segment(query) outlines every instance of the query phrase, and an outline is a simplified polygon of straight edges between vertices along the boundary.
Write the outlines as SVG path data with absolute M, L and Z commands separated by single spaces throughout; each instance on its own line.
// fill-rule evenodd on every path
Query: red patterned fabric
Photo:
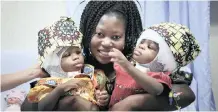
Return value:
M 114 68 L 116 72 L 116 77 L 115 86 L 112 94 L 111 97 L 109 105 L 110 107 L 114 105 L 116 103 L 131 95 L 141 93 L 146 93 L 142 87 L 136 83 L 136 81 L 126 72 L 117 64 L 114 64 Z M 170 88 L 172 87 L 171 82 L 171 80 L 169 76 L 171 74 L 168 72 L 148 72 L 148 75 L 154 78 L 159 82 L 166 85 Z

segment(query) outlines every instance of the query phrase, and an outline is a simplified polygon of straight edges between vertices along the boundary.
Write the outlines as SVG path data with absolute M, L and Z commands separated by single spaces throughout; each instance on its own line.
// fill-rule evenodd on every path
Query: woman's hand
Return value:
M 105 90 L 99 91 L 101 90 L 96 90 L 95 93 L 96 98 L 97 102 L 97 105 L 102 106 L 107 106 L 109 102 L 110 97 L 107 91 Z
M 48 76 L 49 75 L 45 73 L 40 66 L 40 64 L 37 64 L 28 69 L 31 71 L 30 74 L 31 75 L 35 78 L 43 78 Z
M 109 53 L 110 58 L 111 56 L 111 61 L 117 63 L 122 66 L 123 66 L 127 65 L 125 64 L 128 63 L 128 61 L 126 57 L 124 56 L 122 52 L 115 48 L 113 48 Z

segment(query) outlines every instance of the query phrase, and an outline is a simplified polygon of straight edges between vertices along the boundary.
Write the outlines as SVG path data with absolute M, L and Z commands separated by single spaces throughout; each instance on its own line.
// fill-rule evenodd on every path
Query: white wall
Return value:
M 13 72 L 20 71 L 29 67 L 37 62 L 37 47 L 38 31 L 46 26 L 51 24 L 59 19 L 60 16 L 67 16 L 66 5 L 66 1 L 1 1 L 1 74 L 5 73 L 9 73 Z M 6 105 L 4 98 L 6 92 L 1 92 L 1 106 L 0 111 L 5 109 Z M 28 91 L 29 87 L 29 82 L 17 87 L 18 88 Z
M 2 43 L 1 44 L 2 50 L 17 50 L 21 49 L 26 50 L 30 49 L 33 50 L 37 50 L 37 35 L 38 31 L 48 25 L 52 24 L 53 22 L 58 20 L 60 16 L 66 16 L 66 5 L 64 1 L 3 1 L 1 4 L 1 10 L 2 8 L 1 17 L 1 23 L 2 31 L 1 38 Z
M 217 69 L 218 65 L 218 13 L 217 15 L 218 7 L 218 1 L 212 1 L 211 4 L 211 8 L 210 12 L 211 16 L 210 18 L 211 18 L 210 40 L 210 54 L 211 66 L 212 82 L 212 87 L 215 99 L 216 105 L 217 111 L 218 109 L 218 86 L 217 88 L 218 83 L 217 78 L 218 80 L 218 67 Z

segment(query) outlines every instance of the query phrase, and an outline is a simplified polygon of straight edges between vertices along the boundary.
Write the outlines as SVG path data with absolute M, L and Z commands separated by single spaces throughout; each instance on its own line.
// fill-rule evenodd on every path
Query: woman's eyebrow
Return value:
M 112 33 L 117 34 L 121 34 L 119 35 L 123 34 L 121 31 L 115 31 Z

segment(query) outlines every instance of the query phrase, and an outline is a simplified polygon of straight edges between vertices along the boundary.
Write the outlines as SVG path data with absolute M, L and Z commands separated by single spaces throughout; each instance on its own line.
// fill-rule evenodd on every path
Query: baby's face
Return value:
M 139 63 L 141 64 L 145 64 L 149 63 L 154 60 L 154 59 L 157 55 L 159 50 L 159 46 L 156 42 L 149 40 L 143 39 L 139 44 L 134 50 L 133 55 L 133 59 Z
M 83 57 L 81 49 L 79 47 L 75 47 L 74 46 L 70 47 L 63 53 L 61 61 L 61 66 L 64 72 L 69 72 L 81 70 L 82 66 L 83 68 L 84 62 L 84 57 Z

